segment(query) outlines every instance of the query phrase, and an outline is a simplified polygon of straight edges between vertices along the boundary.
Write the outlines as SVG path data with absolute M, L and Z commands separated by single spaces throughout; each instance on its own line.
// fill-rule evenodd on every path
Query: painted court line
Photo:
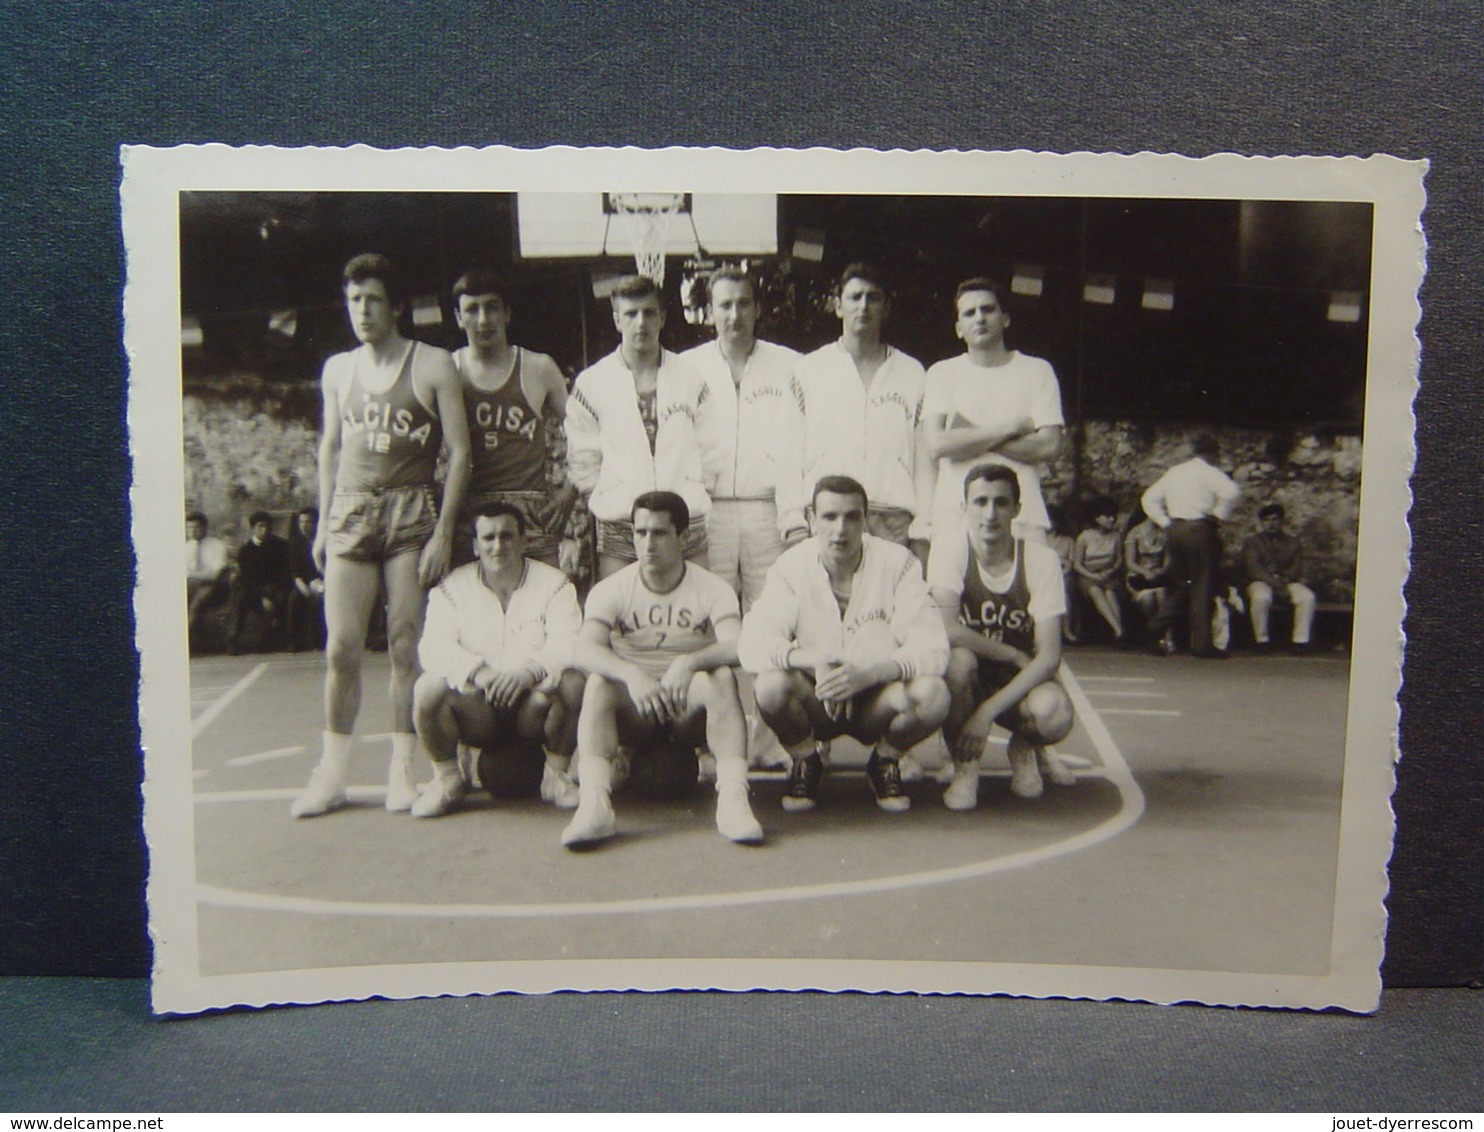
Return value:
M 423 904 L 338 901 L 247 892 L 198 883 L 195 896 L 202 904 L 243 909 L 311 914 L 443 919 L 561 917 L 574 917 L 731 907 L 872 894 L 978 878 L 1067 856 L 1113 838 L 1139 821 L 1146 802 L 1110 733 L 1069 668 L 1064 668 L 1062 678 L 1083 725 L 1104 764 L 1104 775 L 1119 791 L 1121 804 L 1118 812 L 1093 828 L 1065 840 L 1000 857 L 939 869 L 851 881 L 732 892 L 632 899 L 561 903 L 461 904 Z M 202 795 L 197 800 L 237 800 L 242 796 Z M 293 792 L 262 792 L 280 798 Z
M 259 663 L 231 687 L 221 698 L 217 700 L 193 721 L 191 735 L 193 740 L 203 732 L 238 698 L 259 678 L 268 667 L 267 663 Z
M 278 759 L 302 753 L 305 748 L 300 746 L 285 747 L 227 759 L 224 765 L 232 767 L 241 767 Z
M 1172 717 L 1179 716 L 1183 713 L 1177 710 L 1156 709 L 1119 708 L 1101 708 L 1102 714 L 1121 715 L 1154 716 L 1161 716 Z
M 1088 693 L 1095 696 L 1130 698 L 1168 698 L 1168 693 L 1146 691 L 1103 688 L 1091 688 Z
M 1144 676 L 1085 675 L 1080 678 L 1083 684 L 1114 683 L 1128 683 L 1151 684 L 1156 682 L 1156 678 Z

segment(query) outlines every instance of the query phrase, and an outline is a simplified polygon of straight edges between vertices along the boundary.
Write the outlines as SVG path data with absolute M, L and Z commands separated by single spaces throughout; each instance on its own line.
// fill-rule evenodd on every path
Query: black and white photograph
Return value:
M 125 147 L 126 330 L 155 1011 L 449 994 L 691 988 L 1003 994 L 1371 1011 L 1379 998 L 1407 548 L 1424 163 L 1384 158 L 692 150 L 298 150 Z

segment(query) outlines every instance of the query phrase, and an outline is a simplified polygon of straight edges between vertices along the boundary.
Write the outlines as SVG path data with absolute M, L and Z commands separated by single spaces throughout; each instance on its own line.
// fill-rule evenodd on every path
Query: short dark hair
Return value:
M 1004 287 L 996 281 L 986 276 L 980 276 L 963 281 L 957 286 L 954 297 L 954 308 L 957 313 L 958 305 L 964 295 L 971 292 L 982 291 L 993 293 L 1002 311 L 1006 309 L 1007 301 L 1007 293 Z
M 891 289 L 886 274 L 878 265 L 863 261 L 850 263 L 841 273 L 834 288 L 836 296 L 841 295 L 850 281 L 857 279 L 876 287 L 889 297 Z
M 265 510 L 259 510 L 252 513 L 249 517 L 249 528 L 254 527 L 260 523 L 264 523 L 268 524 L 271 530 L 273 520 L 271 513 Z
M 1111 515 L 1116 519 L 1118 515 L 1118 508 L 1116 503 L 1110 496 L 1100 495 L 1089 501 L 1086 510 L 1088 517 L 1094 520 L 1104 515 Z
M 205 513 L 199 510 L 190 510 L 185 517 L 187 523 L 199 523 L 204 527 L 209 527 L 209 522 Z
M 1013 469 L 1001 463 L 987 462 L 976 465 L 966 474 L 963 485 L 963 496 L 967 498 L 969 487 L 973 482 L 982 480 L 988 483 L 1004 482 L 1009 485 L 1013 502 L 1019 505 L 1021 497 L 1020 483 L 1018 473 Z
M 485 268 L 474 268 L 462 274 L 452 287 L 452 302 L 455 309 L 459 306 L 461 298 L 466 295 L 476 296 L 490 294 L 496 295 L 508 307 L 509 301 L 506 295 L 506 286 L 502 279 L 492 270 Z
M 526 520 L 523 514 L 516 506 L 509 502 L 501 500 L 491 500 L 480 504 L 476 509 L 471 521 L 471 531 L 477 531 L 477 519 L 482 518 L 496 518 L 502 516 L 507 516 L 513 518 L 520 533 L 523 537 L 526 533 Z
M 857 495 L 861 498 L 863 511 L 870 508 L 866 490 L 862 484 L 853 478 L 842 475 L 825 475 L 818 480 L 811 495 L 811 508 L 815 503 L 819 495 L 826 492 L 843 495 Z
M 1271 517 L 1282 519 L 1286 517 L 1286 513 L 1284 507 L 1280 504 L 1275 502 L 1271 502 L 1261 507 L 1257 512 L 1257 516 L 1261 521 Z
M 1200 432 L 1191 440 L 1191 445 L 1194 455 L 1210 462 L 1220 458 L 1220 446 L 1214 434 L 1207 432 Z
M 747 285 L 754 300 L 758 298 L 759 287 L 756 280 L 751 274 L 739 267 L 731 265 L 723 265 L 712 272 L 707 281 L 707 302 L 711 301 L 712 290 L 718 282 L 730 282 Z
M 313 507 L 307 507 L 296 511 L 294 517 L 296 521 L 299 517 L 307 515 L 311 517 L 317 525 L 319 518 L 319 513 L 317 508 Z
M 610 294 L 610 303 L 616 310 L 619 300 L 639 301 L 649 298 L 657 299 L 663 310 L 663 298 L 660 286 L 651 278 L 641 275 L 631 275 L 620 280 Z
M 341 280 L 342 292 L 351 284 L 361 284 L 372 279 L 380 281 L 386 293 L 386 297 L 393 307 L 402 306 L 406 297 L 399 273 L 389 258 L 379 253 L 363 253 L 355 256 L 345 265 Z
M 683 498 L 674 492 L 664 491 L 652 491 L 641 494 L 635 499 L 631 508 L 630 519 L 631 524 L 635 522 L 638 511 L 642 509 L 654 513 L 663 513 L 669 516 L 677 534 L 684 535 L 688 530 L 690 523 L 690 514 L 688 506 Z

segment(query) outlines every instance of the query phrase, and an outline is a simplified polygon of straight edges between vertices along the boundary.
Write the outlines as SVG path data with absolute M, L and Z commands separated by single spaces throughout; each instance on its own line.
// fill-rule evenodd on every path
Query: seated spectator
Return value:
M 313 542 L 317 532 L 318 512 L 313 508 L 306 508 L 295 514 L 288 538 L 290 564 L 293 586 L 288 592 L 287 613 L 288 646 L 292 652 L 323 649 L 325 640 L 323 575 L 313 557 Z
M 1248 580 L 1247 592 L 1254 639 L 1260 652 L 1271 650 L 1269 615 L 1274 602 L 1294 607 L 1292 642 L 1296 651 L 1305 651 L 1309 647 L 1317 596 L 1307 584 L 1305 557 L 1301 541 L 1284 530 L 1285 510 L 1279 503 L 1269 503 L 1258 510 L 1261 529 L 1246 539 L 1243 548 L 1243 562 Z
M 250 535 L 238 552 L 238 569 L 230 584 L 230 615 L 228 641 L 230 652 L 236 656 L 241 650 L 241 630 L 247 614 L 251 612 L 260 616 L 264 622 L 263 641 L 265 651 L 279 643 L 283 628 L 283 615 L 289 590 L 293 588 L 287 541 L 271 532 L 272 517 L 267 511 L 256 511 L 249 518 Z
M 1130 596 L 1148 624 L 1153 622 L 1168 600 L 1167 536 L 1165 531 L 1144 514 L 1141 506 L 1135 512 L 1135 520 L 1124 540 L 1125 584 Z M 1174 650 L 1173 632 L 1168 628 L 1157 644 L 1161 651 L 1168 653 Z
M 1117 529 L 1117 506 L 1111 498 L 1100 496 L 1090 502 L 1089 511 L 1093 524 L 1078 535 L 1073 552 L 1073 566 L 1081 591 L 1112 630 L 1117 641 L 1121 642 L 1124 636 L 1118 592 L 1123 565 L 1122 548 Z
M 221 604 L 228 596 L 227 568 L 229 560 L 227 545 L 221 539 L 208 535 L 208 520 L 203 512 L 193 511 L 186 516 L 186 532 L 185 553 L 188 605 L 188 633 L 193 647 L 206 611 L 212 606 Z

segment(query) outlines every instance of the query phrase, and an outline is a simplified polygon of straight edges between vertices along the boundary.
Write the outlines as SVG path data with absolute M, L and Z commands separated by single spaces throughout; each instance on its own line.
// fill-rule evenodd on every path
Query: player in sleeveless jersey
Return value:
M 733 668 L 737 663 L 736 644 L 741 625 L 736 595 L 723 580 L 682 558 L 682 541 L 690 521 L 687 503 L 676 493 L 660 491 L 639 495 L 630 511 L 637 561 L 600 581 L 590 593 L 576 652 L 576 663 L 589 673 L 578 728 L 579 808 L 560 839 L 570 849 L 592 848 L 613 837 L 617 823 L 610 798 L 614 760 L 621 746 L 638 747 L 654 742 L 664 732 L 686 747 L 706 743 L 716 760 L 717 830 L 731 841 L 748 844 L 760 843 L 764 833 L 750 810 L 746 773 L 744 720 Z
M 567 385 L 553 358 L 510 343 L 508 330 L 512 317 L 503 282 L 489 270 L 473 269 L 459 278 L 452 291 L 456 322 L 466 336 L 467 345 L 452 354 L 461 379 L 470 438 L 472 468 L 459 529 L 466 529 L 483 503 L 499 500 L 520 508 L 527 528 L 527 556 L 557 566 L 560 542 L 578 492 L 568 483 L 553 490 L 546 475 L 549 453 L 546 418 L 566 419 Z M 454 555 L 457 564 L 474 560 L 463 539 L 455 542 Z
M 428 589 L 448 571 L 455 521 L 469 473 L 468 433 L 458 375 L 447 352 L 403 337 L 397 324 L 406 302 L 392 264 L 382 255 L 359 255 L 348 262 L 342 276 L 342 293 L 359 348 L 327 358 L 322 375 L 323 429 L 319 452 L 319 498 L 322 521 L 312 551 L 324 575 L 327 632 L 326 723 L 321 756 L 307 787 L 291 804 L 294 817 L 313 817 L 343 805 L 353 731 L 361 700 L 361 667 L 368 624 L 381 587 L 385 586 L 390 677 L 392 753 L 385 807 L 393 812 L 409 810 L 414 802 L 412 693 L 419 671 L 417 652 Z M 444 440 L 450 455 L 441 511 L 435 496 L 434 469 Z
M 1061 656 L 1061 622 L 1065 612 L 1065 592 L 1059 558 L 1049 547 L 1013 537 L 1011 525 L 1021 506 L 1017 471 L 1002 464 L 983 463 L 969 470 L 964 484 L 963 527 L 943 532 L 933 543 L 927 576 L 952 644 L 948 673 L 952 704 L 943 728 L 953 756 L 953 777 L 943 796 L 947 808 L 964 812 L 976 807 L 981 760 L 993 722 L 1010 730 L 1011 790 L 1020 797 L 1035 797 L 1042 793 L 1042 773 L 1059 785 L 1072 785 L 1076 778 L 1048 747 L 1071 732 L 1074 716 L 1068 695 L 1056 678 Z

